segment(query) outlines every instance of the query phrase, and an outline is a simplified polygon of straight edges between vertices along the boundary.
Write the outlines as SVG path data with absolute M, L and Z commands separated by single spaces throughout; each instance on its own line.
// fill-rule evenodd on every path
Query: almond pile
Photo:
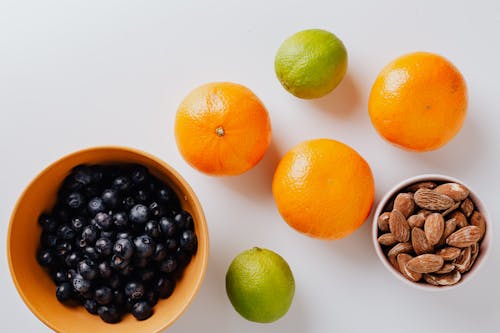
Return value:
M 448 286 L 458 283 L 464 274 L 470 270 L 479 255 L 481 241 L 486 231 L 486 223 L 481 213 L 476 210 L 474 204 L 469 196 L 469 190 L 463 185 L 456 183 L 448 183 L 438 184 L 434 182 L 420 182 L 411 186 L 393 198 L 378 219 L 378 240 L 393 267 L 399 271 L 404 277 L 413 282 L 423 282 L 437 286 Z

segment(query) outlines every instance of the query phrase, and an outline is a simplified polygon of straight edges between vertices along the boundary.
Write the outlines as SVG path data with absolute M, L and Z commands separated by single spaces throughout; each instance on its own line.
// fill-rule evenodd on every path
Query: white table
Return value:
M 494 222 L 499 216 L 500 166 L 499 54 L 500 2 L 492 1 L 269 1 L 163 1 L 106 1 L 4 0 L 0 2 L 0 150 L 3 156 L 0 174 L 1 239 L 5 241 L 9 215 L 23 188 L 41 169 L 64 154 L 89 146 L 112 144 L 131 146 L 153 153 L 171 164 L 190 182 L 203 204 L 210 229 L 211 251 L 205 282 L 192 305 L 168 332 L 383 332 L 498 332 L 500 325 L 500 253 L 496 245 L 476 278 L 457 290 L 433 294 L 411 289 L 390 275 L 377 259 L 370 240 L 370 221 L 346 239 L 334 242 L 314 240 L 292 230 L 279 216 L 271 194 L 271 179 L 278 160 L 290 147 L 306 139 L 325 137 L 341 140 L 358 150 L 370 164 L 376 179 L 377 199 L 394 184 L 407 177 L 427 172 L 448 174 L 469 183 L 485 200 Z M 468 117 L 460 134 L 442 150 L 421 154 L 406 152 L 385 143 L 372 128 L 367 113 L 367 99 L 371 85 L 379 70 L 393 58 L 418 49 L 444 54 L 463 72 L 468 84 L 470 100 Z M 173 122 L 177 104 L 190 90 L 206 81 L 234 81 L 247 85 L 265 102 L 273 123 L 273 144 L 260 165 L 244 175 L 232 178 L 210 178 L 191 169 L 179 156 L 173 134 Z M 226 296 L 224 284 L 225 272 L 234 255 L 255 245 L 275 250 L 288 260 L 296 278 L 296 295 L 289 313 L 275 324 L 264 325 L 247 322 L 234 311 Z M 298 100 L 284 91 L 275 77 L 273 66 L 274 54 L 281 42 L 293 32 L 312 27 L 328 28 L 343 40 L 349 52 L 348 75 L 332 95 L 313 101 Z M 5 246 L 0 246 L 0 325 L 2 332 L 50 332 L 27 309 L 14 288 L 7 268 Z M 494 239 L 500 239 L 500 230 L 496 227 Z

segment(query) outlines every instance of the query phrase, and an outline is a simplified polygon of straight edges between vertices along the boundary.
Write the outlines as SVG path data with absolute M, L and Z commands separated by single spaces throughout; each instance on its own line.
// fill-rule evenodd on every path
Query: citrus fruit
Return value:
M 184 98 L 177 111 L 175 122 L 175 133 L 178 149 L 185 160 L 192 166 L 202 172 L 212 175 L 235 175 L 243 173 L 257 164 L 263 157 L 270 143 L 271 137 L 271 124 L 266 108 L 254 93 L 242 85 L 226 82 L 208 83 L 193 90 Z
M 374 197 L 374 182 L 371 170 L 368 164 L 355 150 L 340 142 L 328 139 L 316 139 L 301 143 L 287 152 L 280 162 L 275 172 L 272 185 L 273 194 L 279 211 L 284 220 L 292 227 L 301 232 L 315 238 L 328 239 L 339 239 L 347 236 L 363 224 L 371 210 Z
M 465 119 L 467 106 L 467 88 L 463 77 L 459 71 L 451 62 L 439 55 L 425 52 L 416 52 L 399 57 L 385 67 L 377 77 L 371 90 L 368 107 L 372 123 L 380 135 L 393 144 L 406 149 L 416 151 L 428 151 L 437 149 L 444 145 L 458 133 Z
M 231 263 L 226 274 L 226 288 L 227 294 L 233 306 L 238 313 L 248 320 L 263 323 L 269 323 L 277 320 L 286 314 L 292 302 L 295 290 L 295 283 L 293 275 L 287 262 L 278 254 L 270 250 L 255 247 L 239 254 Z
M 333 33 L 319 29 L 310 29 L 296 33 L 284 41 L 278 50 L 275 59 L 275 71 L 278 78 L 285 89 L 297 97 L 307 99 L 322 97 L 330 92 L 340 83 L 344 76 L 347 69 L 347 52 L 341 40 L 336 37 Z

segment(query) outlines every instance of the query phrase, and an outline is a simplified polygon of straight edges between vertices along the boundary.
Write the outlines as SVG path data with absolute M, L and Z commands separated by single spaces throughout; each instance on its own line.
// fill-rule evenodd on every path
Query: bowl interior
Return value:
M 155 157 L 129 148 L 108 147 L 86 149 L 67 156 L 48 167 L 33 180 L 25 190 L 18 201 L 11 218 L 8 236 L 8 257 L 12 277 L 22 298 L 36 316 L 51 328 L 59 332 L 81 333 L 86 332 L 157 332 L 168 326 L 180 316 L 195 295 L 203 279 L 207 264 L 208 248 L 208 233 L 202 209 L 195 195 L 188 184 L 169 166 Z M 119 324 L 106 324 L 97 316 L 91 315 L 82 307 L 67 307 L 58 302 L 55 296 L 55 285 L 44 270 L 38 264 L 35 257 L 41 231 L 37 221 L 39 213 L 51 209 L 55 201 L 57 191 L 63 179 L 75 165 L 84 164 L 139 163 L 146 166 L 153 174 L 169 184 L 178 195 L 184 209 L 192 214 L 199 243 L 197 252 L 191 260 L 171 297 L 165 300 L 160 300 L 154 308 L 155 314 L 146 321 L 138 321 L 128 313 Z
M 393 273 L 395 277 L 406 284 L 419 289 L 431 291 L 441 291 L 453 288 L 462 285 L 473 277 L 482 264 L 486 257 L 491 243 L 491 236 L 492 232 L 489 214 L 484 204 L 473 189 L 462 181 L 455 178 L 443 175 L 427 174 L 429 175 L 422 175 L 410 178 L 399 183 L 386 193 L 377 206 L 373 219 L 372 226 L 372 241 L 377 254 L 384 265 L 389 271 Z M 454 182 L 459 183 L 467 187 L 470 192 L 470 197 L 476 208 L 483 216 L 486 222 L 486 232 L 480 246 L 480 252 L 474 264 L 469 272 L 465 273 L 457 284 L 449 286 L 436 286 L 421 282 L 417 283 L 408 280 L 397 270 L 390 264 L 389 260 L 384 253 L 381 246 L 378 242 L 378 228 L 377 221 L 380 214 L 384 212 L 384 209 L 389 202 L 396 194 L 413 184 L 424 181 L 434 181 L 439 183 L 446 182 Z

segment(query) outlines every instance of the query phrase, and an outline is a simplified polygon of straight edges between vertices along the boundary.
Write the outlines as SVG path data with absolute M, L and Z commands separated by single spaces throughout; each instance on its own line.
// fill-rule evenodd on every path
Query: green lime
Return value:
M 255 247 L 239 254 L 232 262 L 226 274 L 226 288 L 227 294 L 235 310 L 245 318 L 251 321 L 263 323 L 269 323 L 277 320 L 287 313 L 293 299 L 295 288 L 294 278 L 289 266 L 285 260 L 275 252 L 265 249 Z
M 347 51 L 341 40 L 336 37 L 333 33 L 319 29 L 311 29 L 298 32 L 285 40 L 278 50 L 275 59 L 275 71 L 278 78 L 285 89 L 297 97 L 302 98 L 309 99 L 321 97 L 332 91 L 340 82 L 343 78 L 347 69 Z

